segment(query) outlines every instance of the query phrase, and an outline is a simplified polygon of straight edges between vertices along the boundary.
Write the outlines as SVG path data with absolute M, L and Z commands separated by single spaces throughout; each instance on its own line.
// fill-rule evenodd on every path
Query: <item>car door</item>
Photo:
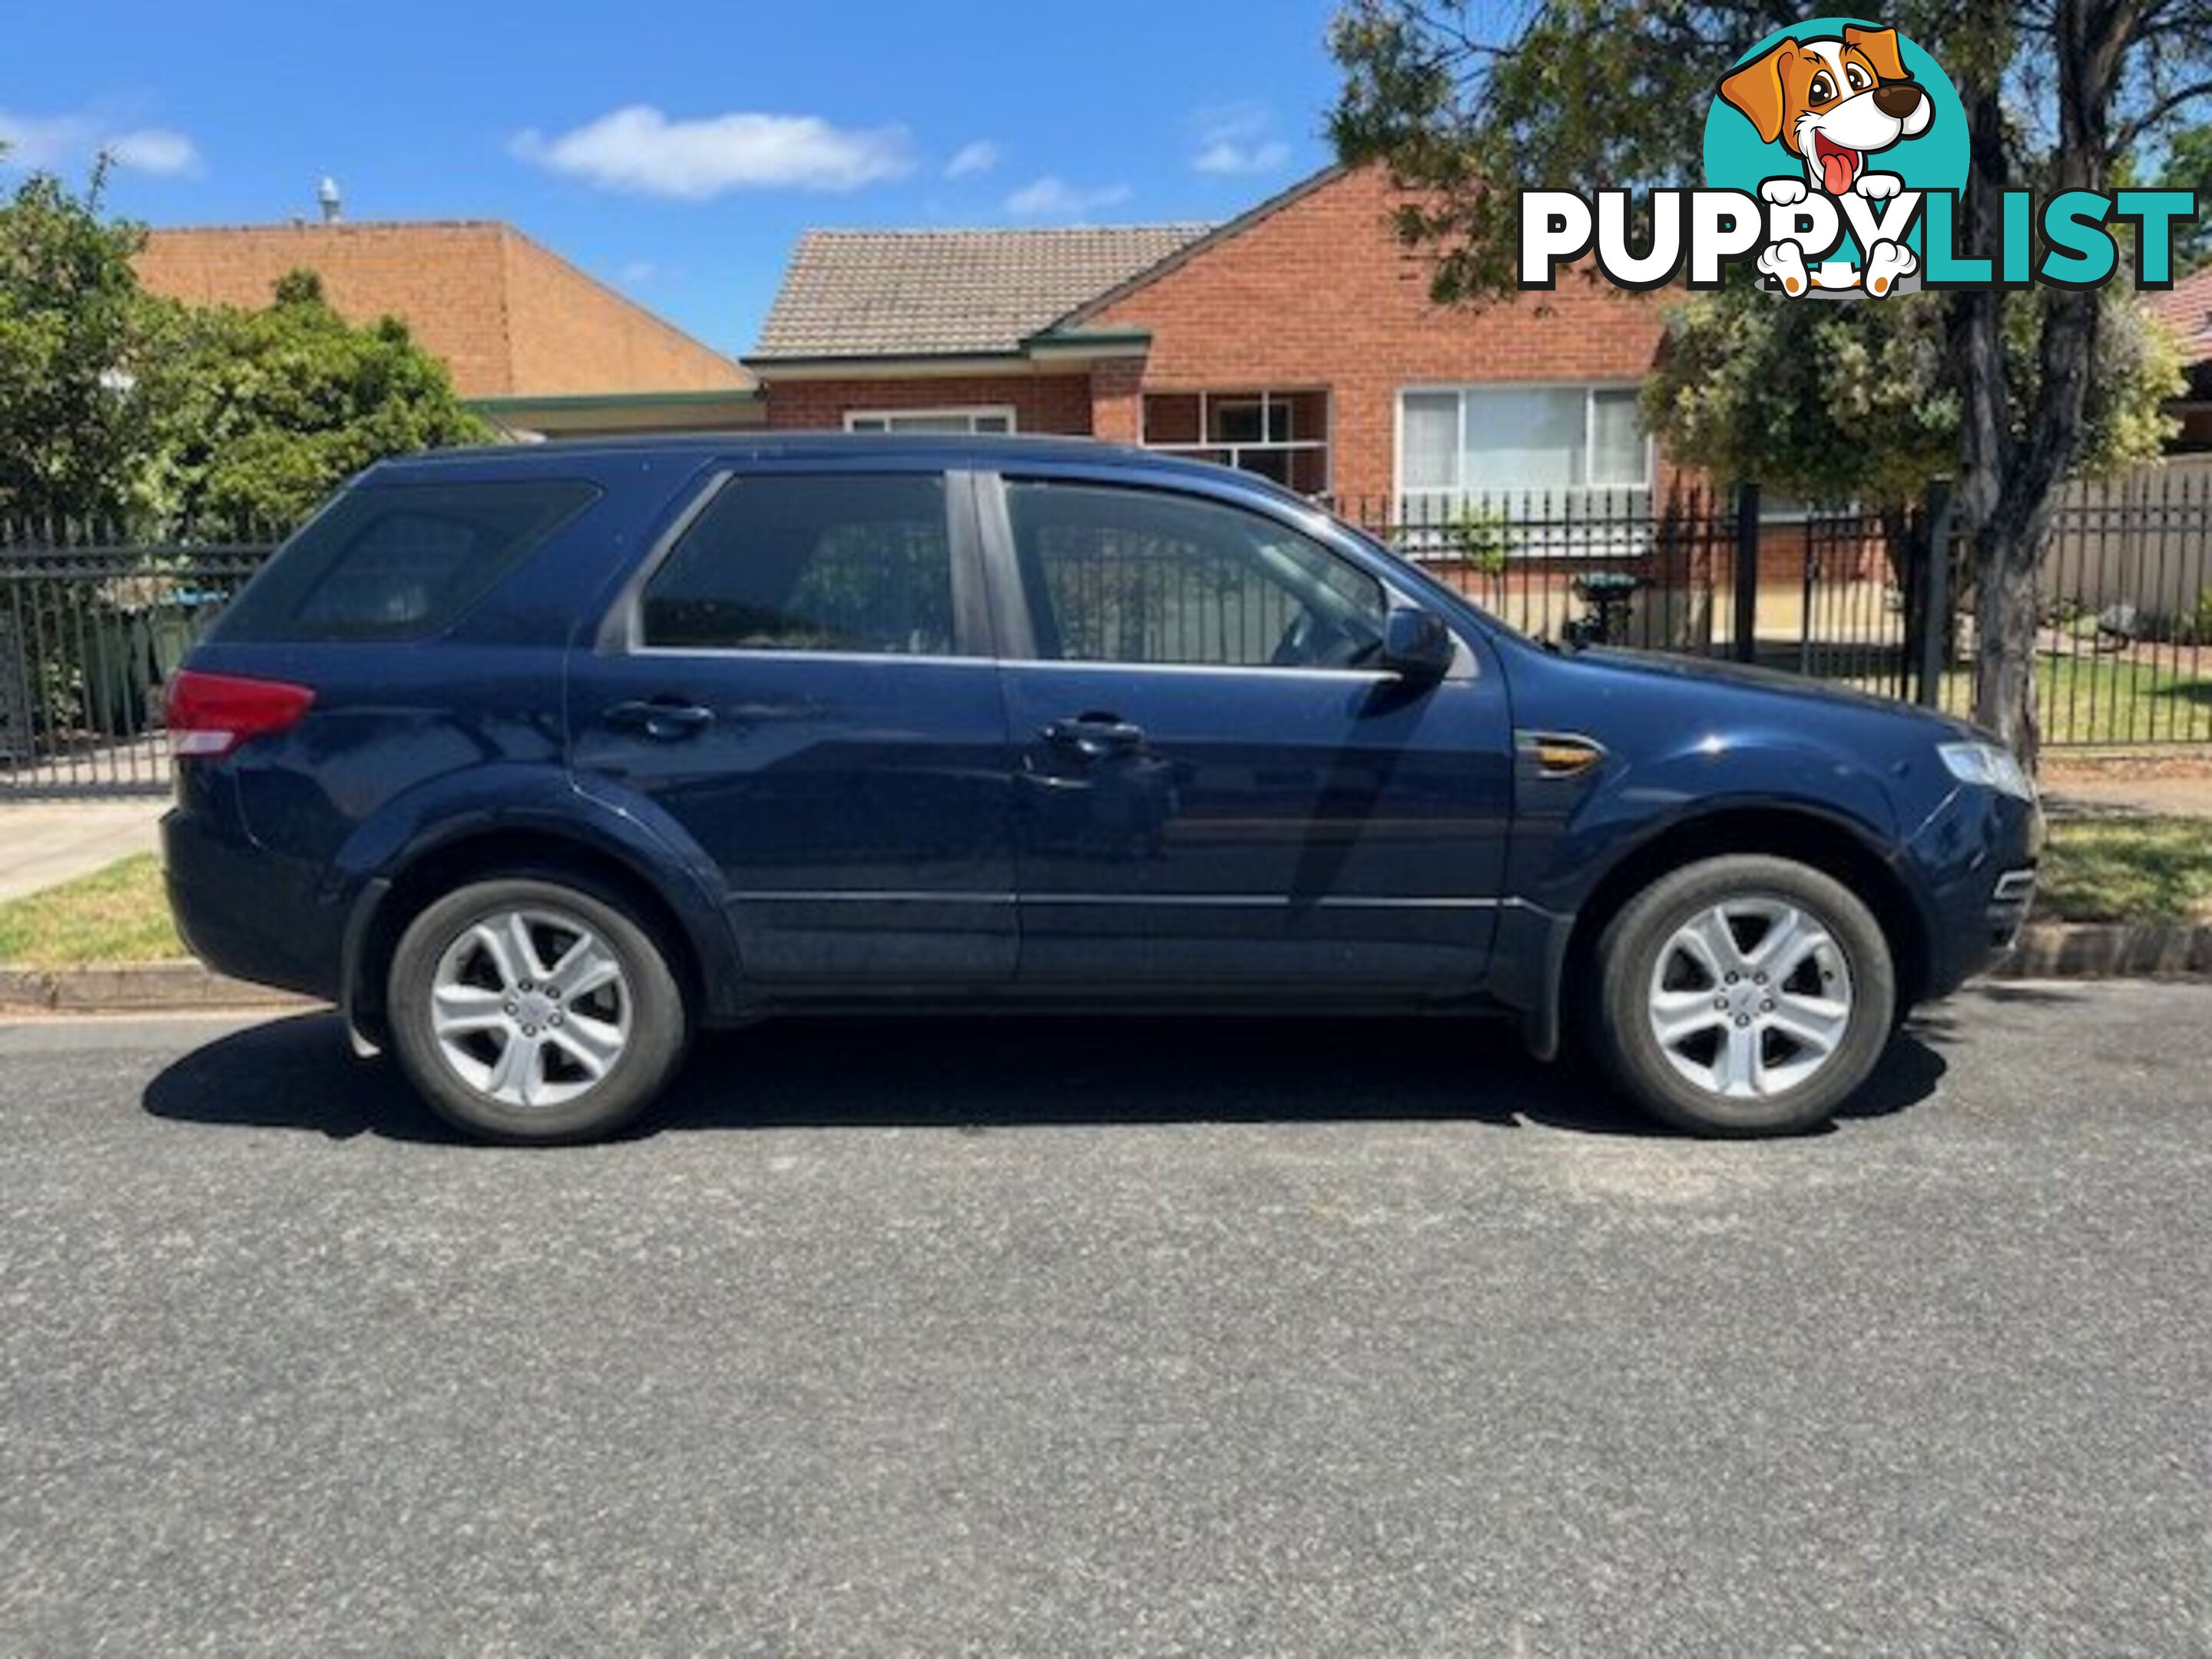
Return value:
M 775 471 L 736 471 L 719 479 L 619 598 L 595 648 L 573 659 L 570 696 L 573 764 L 584 785 L 641 800 L 703 850 L 720 868 L 747 977 L 769 991 L 818 985 L 902 992 L 993 985 L 1010 977 L 1015 959 L 1009 752 L 1003 705 L 988 652 L 969 474 L 872 456 L 866 468 L 779 463 Z
M 1455 665 L 1442 683 L 1416 687 L 1376 665 L 1387 608 L 1403 599 L 1319 513 L 1237 484 L 1158 486 L 1102 469 L 986 477 L 978 499 L 1006 654 L 1002 678 L 1015 751 L 1016 837 L 1024 986 L 1110 985 L 1155 991 L 1195 985 L 1224 993 L 1283 985 L 1415 988 L 1444 996 L 1470 990 L 1485 972 L 1500 891 L 1511 790 L 1510 721 L 1501 678 L 1479 636 L 1458 640 Z

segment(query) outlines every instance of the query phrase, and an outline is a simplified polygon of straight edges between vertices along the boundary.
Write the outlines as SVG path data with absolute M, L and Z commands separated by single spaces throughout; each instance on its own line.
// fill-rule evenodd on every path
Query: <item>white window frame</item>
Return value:
M 1452 394 L 1456 398 L 1457 422 L 1454 453 L 1455 468 L 1463 464 L 1467 434 L 1466 393 L 1496 391 L 1533 392 L 1578 392 L 1583 394 L 1583 440 L 1585 455 L 1595 452 L 1596 393 L 1639 391 L 1640 382 L 1633 380 L 1498 380 L 1410 384 L 1398 387 L 1394 400 L 1394 494 L 1400 498 L 1463 499 L 1545 494 L 1542 489 L 1517 491 L 1492 488 L 1474 489 L 1457 483 L 1449 486 L 1409 486 L 1404 477 L 1406 400 L 1413 395 Z M 1612 492 L 1650 491 L 1656 482 L 1656 446 L 1655 435 L 1646 431 L 1642 482 L 1548 487 L 1553 495 L 1593 495 Z
M 1509 520 L 1534 512 L 1547 497 L 1570 515 L 1576 504 L 1616 496 L 1651 498 L 1656 482 L 1656 438 L 1646 431 L 1642 483 L 1536 487 L 1470 489 L 1462 483 L 1410 487 L 1405 480 L 1405 416 L 1407 398 L 1419 394 L 1452 394 L 1458 415 L 1454 450 L 1455 472 L 1463 468 L 1467 432 L 1467 393 L 1496 391 L 1575 391 L 1583 394 L 1583 440 L 1586 455 L 1595 451 L 1596 393 L 1639 391 L 1638 380 L 1511 380 L 1413 383 L 1398 387 L 1394 398 L 1393 514 L 1415 502 L 1433 506 L 1440 520 L 1447 509 L 1468 503 L 1495 503 L 1504 508 Z M 1650 550 L 1648 530 L 1631 526 L 1605 539 L 1578 532 L 1570 525 L 1545 529 L 1536 527 L 1514 537 L 1512 556 L 1609 559 L 1635 558 Z M 1402 550 L 1415 559 L 1449 557 L 1449 538 L 1440 527 L 1401 532 Z
M 1015 406 L 1000 404 L 847 410 L 843 416 L 843 429 L 849 433 L 870 429 L 892 430 L 890 423 L 898 420 L 963 418 L 969 422 L 968 435 L 978 435 L 975 423 L 977 420 L 992 419 L 1004 421 L 1003 433 L 1012 434 L 1018 429 Z M 867 428 L 863 422 L 882 422 L 880 428 Z M 1001 435 L 996 430 L 981 435 Z
M 1334 393 L 1329 386 L 1300 388 L 1188 392 L 1172 388 L 1143 388 L 1139 393 L 1139 445 L 1161 453 L 1208 456 L 1227 454 L 1231 466 L 1245 471 L 1243 458 L 1246 453 L 1288 455 L 1296 451 L 1320 452 L 1323 462 L 1322 497 L 1334 495 Z M 1207 441 L 1212 405 L 1256 404 L 1261 410 L 1261 433 L 1269 430 L 1273 411 L 1280 406 L 1292 436 L 1284 440 L 1234 443 Z M 1199 404 L 1196 441 L 1153 441 L 1149 433 L 1150 399 L 1155 397 L 1194 397 Z M 1316 440 L 1296 437 L 1296 398 L 1317 394 L 1322 398 L 1328 434 Z

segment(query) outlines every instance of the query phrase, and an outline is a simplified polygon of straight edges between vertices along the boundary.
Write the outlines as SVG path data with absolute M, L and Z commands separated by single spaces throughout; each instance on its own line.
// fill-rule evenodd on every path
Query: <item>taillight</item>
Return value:
M 292 684 L 180 669 L 169 680 L 165 703 L 165 719 L 173 756 L 216 759 L 227 755 L 250 738 L 288 729 L 303 716 L 315 700 L 313 690 Z

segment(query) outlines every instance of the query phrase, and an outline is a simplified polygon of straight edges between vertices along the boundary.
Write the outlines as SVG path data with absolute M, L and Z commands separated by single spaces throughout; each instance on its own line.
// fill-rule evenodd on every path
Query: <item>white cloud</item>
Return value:
M 1250 145 L 1224 140 L 1207 145 L 1193 161 L 1192 166 L 1200 172 L 1218 174 L 1237 175 L 1270 173 L 1279 169 L 1290 160 L 1290 146 L 1283 141 L 1271 140 Z
M 639 259 L 628 262 L 622 266 L 617 273 L 619 281 L 626 286 L 637 286 L 649 282 L 657 273 L 657 267 L 652 261 Z
M 999 147 L 991 142 L 980 140 L 968 143 L 957 152 L 944 169 L 944 178 L 951 179 L 988 172 L 996 167 L 1000 158 Z
M 1004 209 L 1011 214 L 1029 216 L 1073 217 L 1124 200 L 1131 194 L 1127 186 L 1120 185 L 1088 188 L 1073 186 L 1057 176 L 1048 175 L 1037 179 L 1013 192 L 1005 199 Z
M 1279 171 L 1291 157 L 1290 143 L 1267 136 L 1273 122 L 1265 106 L 1244 101 L 1200 111 L 1195 119 L 1200 149 L 1191 162 L 1196 171 L 1218 175 L 1248 175 Z
M 738 112 L 697 119 L 672 120 L 655 107 L 640 105 L 621 108 L 550 139 L 533 129 L 517 135 L 510 149 L 526 161 L 614 190 L 697 201 L 738 188 L 796 188 L 844 192 L 912 171 L 905 131 L 895 126 L 868 130 L 841 129 L 817 117 Z
M 202 160 L 195 143 L 185 135 L 167 129 L 147 128 L 117 134 L 102 143 L 117 166 L 161 176 L 195 173 L 201 170 Z
M 79 159 L 88 125 L 80 117 L 65 116 L 47 118 L 21 116 L 0 110 L 0 146 L 5 146 L 5 161 L 11 166 L 26 169 L 47 169 Z
M 21 170 L 57 170 L 86 165 L 104 151 L 118 167 L 164 176 L 198 173 L 203 166 L 200 153 L 187 135 L 160 127 L 118 130 L 93 113 L 74 112 L 47 116 L 21 115 L 0 110 L 0 144 L 6 151 L 0 163 Z

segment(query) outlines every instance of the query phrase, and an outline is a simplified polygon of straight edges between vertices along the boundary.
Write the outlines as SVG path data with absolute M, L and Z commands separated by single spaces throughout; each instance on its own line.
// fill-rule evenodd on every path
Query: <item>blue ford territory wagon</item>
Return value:
M 1155 1014 L 1285 1010 L 1513 1017 L 1540 1057 L 1578 1044 L 1638 1103 L 1679 1126 L 1727 1135 L 1798 1130 L 1824 1119 L 1863 1083 L 1907 1008 L 1951 989 L 2008 946 L 2029 902 L 2042 829 L 2033 792 L 2010 754 L 1953 720 L 1735 666 L 1530 641 L 1329 514 L 1248 474 L 1085 441 L 976 437 L 720 436 L 452 452 L 378 465 L 340 493 L 235 599 L 170 688 L 177 800 L 164 825 L 169 895 L 191 947 L 223 973 L 336 1000 L 362 1049 L 386 1048 L 440 1113 L 478 1136 L 527 1143 L 604 1135 L 645 1108 L 681 1064 L 690 1033 L 789 1011 L 1060 1009 Z

